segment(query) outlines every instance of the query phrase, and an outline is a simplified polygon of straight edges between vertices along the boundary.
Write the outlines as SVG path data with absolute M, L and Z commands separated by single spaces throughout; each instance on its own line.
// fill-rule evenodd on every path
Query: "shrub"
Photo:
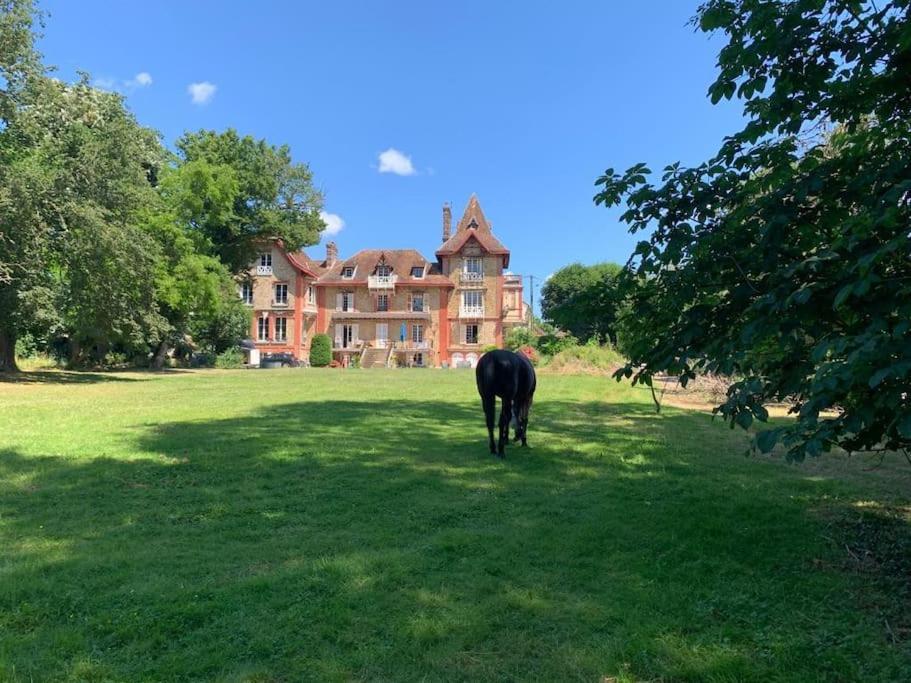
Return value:
M 242 368 L 244 365 L 244 354 L 239 348 L 229 348 L 216 356 L 215 361 L 215 367 L 225 369 L 231 369 Z
M 311 341 L 310 356 L 309 355 L 311 367 L 325 367 L 330 365 L 332 361 L 331 342 L 329 335 L 325 334 L 316 334 Z
M 494 344 L 490 344 L 483 347 L 482 352 L 482 353 L 486 353 L 493 350 L 498 350 L 498 346 Z
M 546 363 L 547 370 L 551 372 L 569 374 L 609 374 L 626 361 L 623 357 L 613 346 L 588 343 L 584 345 L 574 345 L 561 350 Z
M 539 361 L 539 355 L 535 348 L 529 345 L 525 345 L 517 349 L 517 352 L 525 356 L 533 365 L 537 365 Z
M 552 333 L 540 336 L 537 340 L 536 348 L 543 354 L 547 356 L 553 356 L 564 350 L 578 346 L 578 340 L 571 335 L 565 335 Z
M 537 338 L 532 331 L 525 327 L 513 327 L 507 334 L 505 340 L 505 348 L 514 351 L 524 346 L 529 346 L 534 347 L 537 343 Z

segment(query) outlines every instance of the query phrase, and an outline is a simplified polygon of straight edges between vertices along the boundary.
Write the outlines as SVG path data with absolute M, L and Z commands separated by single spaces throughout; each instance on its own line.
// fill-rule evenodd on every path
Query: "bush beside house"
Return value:
M 310 365 L 313 367 L 325 367 L 329 365 L 332 359 L 331 354 L 331 340 L 329 336 L 325 334 L 316 334 L 311 341 L 310 356 Z

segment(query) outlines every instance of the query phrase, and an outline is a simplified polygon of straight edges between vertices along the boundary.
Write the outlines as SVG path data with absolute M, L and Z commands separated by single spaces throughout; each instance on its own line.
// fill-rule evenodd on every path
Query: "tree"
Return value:
M 289 147 L 275 146 L 249 136 L 241 137 L 232 128 L 222 133 L 203 131 L 185 134 L 176 143 L 179 154 L 178 175 L 173 192 L 181 206 L 183 213 L 211 254 L 215 255 L 236 275 L 246 270 L 256 250 L 256 244 L 265 238 L 280 238 L 290 251 L 317 243 L 325 225 L 319 215 L 323 205 L 322 194 L 313 186 L 312 173 L 307 165 L 292 162 Z M 223 205 L 226 198 L 230 199 L 228 206 Z
M 584 342 L 594 337 L 616 342 L 616 315 L 620 300 L 617 293 L 617 278 L 623 267 L 612 263 L 602 263 L 590 266 L 574 263 L 559 270 L 547 280 L 542 290 L 542 314 L 545 319 Z
M 329 365 L 331 361 L 331 340 L 329 336 L 325 334 L 317 334 L 312 338 L 309 358 L 311 366 L 316 367 L 324 367 Z
M 4 84 L 0 104 L 0 246 L 0 370 L 16 370 L 15 341 L 24 332 L 67 331 L 77 356 L 85 347 L 102 354 L 114 344 L 137 344 L 162 324 L 153 300 L 152 276 L 158 247 L 138 225 L 140 208 L 155 200 L 149 177 L 164 156 L 155 133 L 139 127 L 118 96 L 90 88 L 87 77 L 72 86 L 47 77 L 33 48 L 34 28 L 38 18 L 30 1 L 6 1 L 0 24 L 0 83 Z
M 596 182 L 601 188 L 594 200 L 603 205 L 627 204 L 623 219 L 633 232 L 651 231 L 638 245 L 621 281 L 629 301 L 627 325 L 640 328 L 628 344 L 629 364 L 618 374 L 648 384 L 656 372 L 676 373 L 684 384 L 701 372 L 715 372 L 738 377 L 718 411 L 732 426 L 767 420 L 766 402 L 793 401 L 796 421 L 760 432 L 755 445 L 764 452 L 783 442 L 790 458 L 800 459 L 840 446 L 849 451 L 911 449 L 911 266 L 908 227 L 911 222 L 911 34 L 908 2 L 896 0 L 878 5 L 852 0 L 710 0 L 702 5 L 695 20 L 702 31 L 722 31 L 728 38 L 718 57 L 719 74 L 708 90 L 713 102 L 736 97 L 744 100 L 745 128 L 725 139 L 716 155 L 696 167 L 666 166 L 658 183 L 644 163 L 618 174 L 611 168 Z

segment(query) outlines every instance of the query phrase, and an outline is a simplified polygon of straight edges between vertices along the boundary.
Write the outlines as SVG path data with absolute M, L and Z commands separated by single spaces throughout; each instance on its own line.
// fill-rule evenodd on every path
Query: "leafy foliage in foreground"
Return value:
M 766 452 L 782 441 L 793 458 L 817 455 L 837 445 L 852 450 L 911 449 L 911 261 L 909 257 L 911 214 L 911 33 L 908 3 L 902 0 L 875 4 L 845 0 L 711 0 L 700 7 L 697 20 L 702 31 L 722 31 L 729 41 L 719 54 L 719 75 L 708 91 L 713 102 L 737 96 L 744 101 L 748 124 L 724 142 L 716 156 L 693 169 L 674 164 L 664 168 L 660 184 L 650 180 L 651 171 L 641 163 L 620 174 L 609 168 L 599 180 L 598 204 L 627 203 L 623 219 L 633 232 L 653 231 L 637 246 L 624 278 L 624 290 L 630 301 L 626 317 L 629 362 L 619 374 L 647 384 L 656 372 L 676 373 L 684 382 L 704 372 L 739 376 L 718 412 L 733 424 L 749 427 L 754 419 L 767 420 L 766 402 L 796 401 L 797 422 L 762 432 L 757 445 Z

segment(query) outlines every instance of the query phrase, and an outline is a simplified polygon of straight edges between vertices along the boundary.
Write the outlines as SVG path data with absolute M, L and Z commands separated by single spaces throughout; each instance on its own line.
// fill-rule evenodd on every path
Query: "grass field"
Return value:
M 512 448 L 504 462 L 490 458 L 472 374 L 464 372 L 282 370 L 112 374 L 36 373 L 0 387 L 0 681 L 97 681 L 504 680 L 911 681 L 908 509 L 909 465 L 889 462 L 869 473 L 865 461 L 834 456 L 801 466 L 745 455 L 746 439 L 701 413 L 669 409 L 655 416 L 646 393 L 597 377 L 541 376 L 527 450 Z

